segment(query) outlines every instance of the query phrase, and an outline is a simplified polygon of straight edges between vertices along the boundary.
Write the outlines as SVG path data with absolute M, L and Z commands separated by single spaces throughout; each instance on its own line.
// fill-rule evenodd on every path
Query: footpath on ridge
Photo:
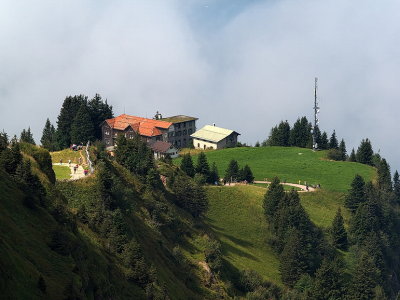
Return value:
M 279 184 L 300 188 L 302 191 L 299 192 L 312 192 L 316 191 L 316 188 L 309 186 L 299 184 L 289 183 L 282 183 L 282 182 Z M 272 184 L 271 183 L 270 181 L 254 181 L 254 183 L 268 184 Z

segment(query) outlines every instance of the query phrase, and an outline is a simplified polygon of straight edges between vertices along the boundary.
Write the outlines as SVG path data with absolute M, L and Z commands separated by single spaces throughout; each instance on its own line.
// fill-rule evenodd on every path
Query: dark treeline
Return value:
M 380 158 L 379 154 L 374 154 L 370 140 L 367 138 L 362 140 L 356 152 L 353 148 L 349 155 L 347 151 L 344 139 L 339 140 L 334 129 L 329 139 L 327 133 L 320 130 L 317 125 L 315 128 L 315 138 L 318 150 L 328 150 L 327 154 L 327 158 L 332 160 L 343 161 L 357 162 L 377 167 Z M 263 142 L 261 146 L 275 146 L 312 148 L 313 140 L 313 127 L 306 117 L 298 118 L 292 128 L 287 121 L 282 121 L 276 126 L 272 128 L 268 139 Z M 256 146 L 260 146 L 258 142 Z
M 43 130 L 42 137 L 40 141 L 43 147 L 51 151 L 63 149 L 68 147 L 72 144 L 83 144 L 88 141 L 101 140 L 101 131 L 100 124 L 106 119 L 113 118 L 112 106 L 107 103 L 107 100 L 103 101 L 100 95 L 96 94 L 92 99 L 88 99 L 88 97 L 84 95 L 68 96 L 64 101 L 57 119 L 57 128 L 47 119 Z M 30 133 L 30 129 L 22 131 L 20 140 L 29 143 L 34 143 L 33 138 Z

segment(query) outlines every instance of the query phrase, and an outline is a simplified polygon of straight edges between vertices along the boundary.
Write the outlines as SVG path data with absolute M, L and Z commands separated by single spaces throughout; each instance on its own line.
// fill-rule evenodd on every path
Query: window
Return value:
M 191 133 L 192 135 L 192 131 L 191 127 L 188 131 L 189 136 Z
M 107 128 L 105 131 L 105 135 L 110 135 L 110 132 Z
M 186 127 L 186 122 L 184 122 L 183 125 L 183 127 Z
M 182 146 L 181 145 L 181 141 L 180 140 L 176 141 L 178 142 L 178 147 Z
M 177 127 L 179 130 L 181 126 L 180 125 L 182 124 L 178 123 L 177 126 Z
M 183 135 L 186 135 L 187 133 L 186 129 L 184 130 L 183 131 Z

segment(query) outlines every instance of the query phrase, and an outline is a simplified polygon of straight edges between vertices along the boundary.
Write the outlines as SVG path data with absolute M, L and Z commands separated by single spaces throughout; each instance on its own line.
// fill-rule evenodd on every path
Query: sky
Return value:
M 372 142 L 374 150 L 387 159 L 393 170 L 400 169 L 400 127 L 399 123 L 400 109 L 400 2 L 396 0 L 328 0 L 324 1 L 310 0 L 144 0 L 140 1 L 126 0 L 36 0 L 1 0 L 0 5 L 0 130 L 4 129 L 9 135 L 18 134 L 25 128 L 31 127 L 35 139 L 38 143 L 47 117 L 55 124 L 63 101 L 67 95 L 84 94 L 92 98 L 96 92 L 113 105 L 115 116 L 124 113 L 152 118 L 158 110 L 165 116 L 183 114 L 199 117 L 198 128 L 214 122 L 218 126 L 235 130 L 241 134 L 240 141 L 252 144 L 266 139 L 272 126 L 285 119 L 292 123 L 301 116 L 313 117 L 314 78 L 318 77 L 318 96 L 320 107 L 320 128 L 330 135 L 335 128 L 338 136 L 346 141 L 348 152 L 357 147 L 362 139 L 368 137 Z

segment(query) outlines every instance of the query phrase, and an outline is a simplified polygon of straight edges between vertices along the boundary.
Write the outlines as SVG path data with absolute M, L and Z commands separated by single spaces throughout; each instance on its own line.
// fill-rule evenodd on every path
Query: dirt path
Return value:
M 317 189 L 309 186 L 307 191 L 307 186 L 305 185 L 290 183 L 282 183 L 281 181 L 281 184 L 290 186 L 299 188 L 303 191 L 301 192 L 313 192 Z M 254 183 L 268 184 L 272 184 L 271 183 L 270 181 L 254 181 Z

